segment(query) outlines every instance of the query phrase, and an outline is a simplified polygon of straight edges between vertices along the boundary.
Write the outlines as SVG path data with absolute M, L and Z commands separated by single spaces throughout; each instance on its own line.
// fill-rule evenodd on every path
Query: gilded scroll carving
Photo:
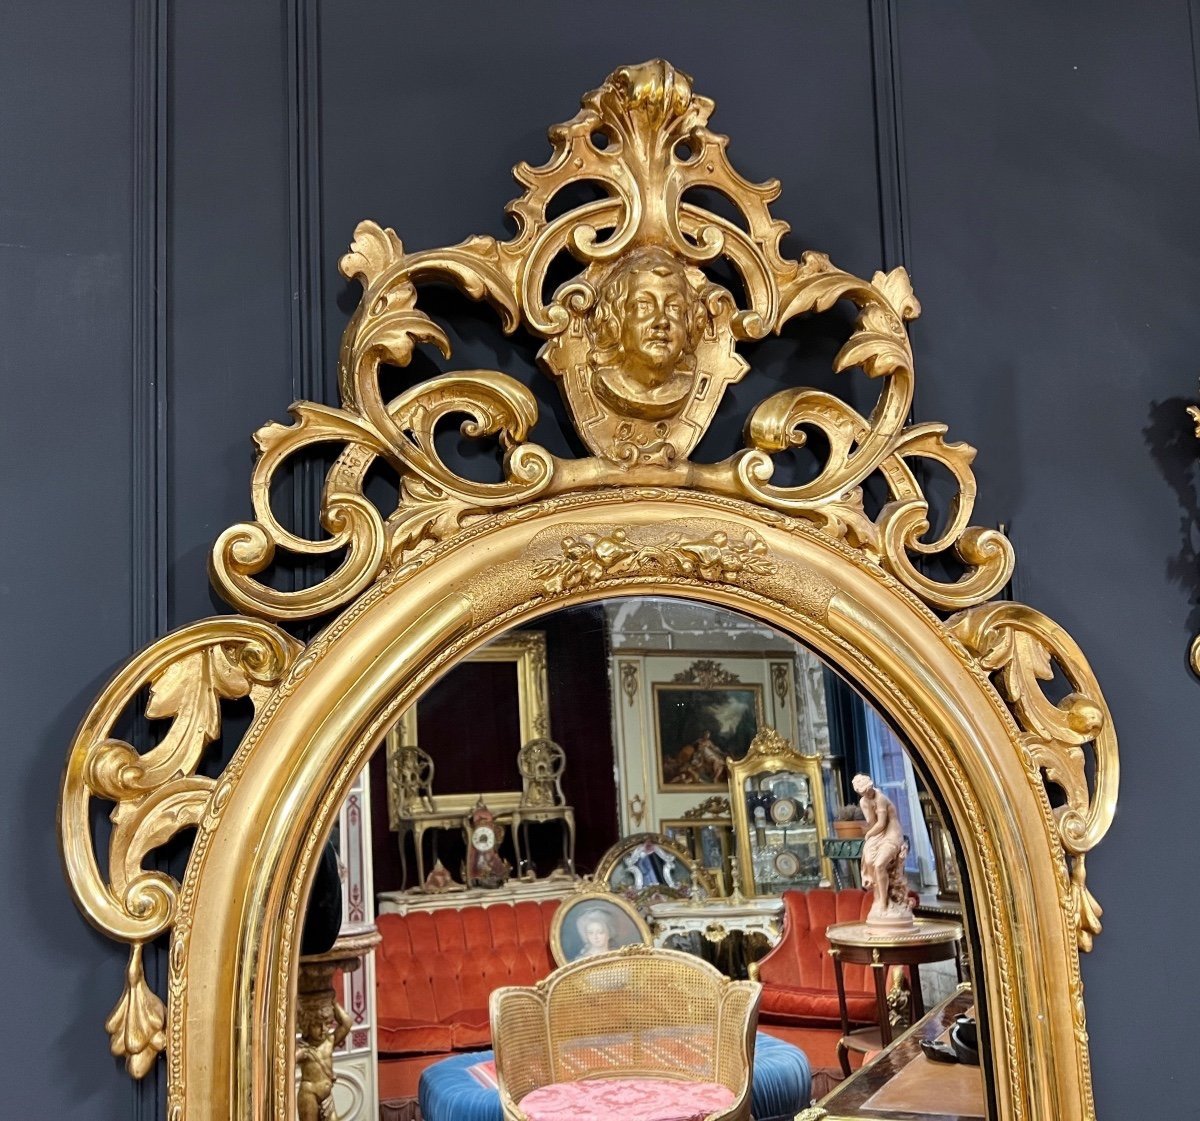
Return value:
M 1112 719 L 1096 681 L 1080 649 L 1064 630 L 1039 612 L 1019 604 L 999 602 L 974 608 L 949 620 L 948 628 L 994 677 L 1022 731 L 1022 745 L 1026 752 L 1031 781 L 1044 797 L 1044 782 L 1061 790 L 1063 802 L 1052 811 L 1058 836 L 1069 859 L 1072 902 L 1081 950 L 1089 951 L 1101 927 L 1102 910 L 1086 886 L 1085 855 L 1102 839 L 1111 824 L 1115 809 L 1119 765 Z M 1069 690 L 1060 700 L 1052 701 L 1043 687 L 1054 680 L 1056 667 L 1065 679 Z M 1089 782 L 1087 753 L 1091 752 L 1093 779 Z
M 341 607 L 387 570 L 490 512 L 587 486 L 683 485 L 745 499 L 806 519 L 862 548 L 931 606 L 951 611 L 987 600 L 1008 582 L 1012 551 L 1001 534 L 969 526 L 974 490 L 971 447 L 945 443 L 943 425 L 907 425 L 915 373 L 905 324 L 921 310 L 903 268 L 860 280 L 815 251 L 787 261 L 778 249 L 787 225 L 769 213 L 780 185 L 748 183 L 728 163 L 726 138 L 706 128 L 714 103 L 694 93 L 690 78 L 661 60 L 619 69 L 583 100 L 579 115 L 549 131 L 554 153 L 542 167 L 519 164 L 514 173 L 526 192 L 508 207 L 519 228 L 510 242 L 475 236 L 453 247 L 408 253 L 393 230 L 361 222 L 341 272 L 363 285 L 362 299 L 343 339 L 339 373 L 341 408 L 299 403 L 290 426 L 269 425 L 256 435 L 260 454 L 252 485 L 254 520 L 227 530 L 213 550 L 213 583 L 239 610 L 283 621 L 318 616 Z M 497 310 L 506 333 L 521 328 L 545 340 L 538 361 L 563 391 L 575 428 L 591 456 L 562 460 L 528 439 L 539 415 L 533 393 L 498 370 L 464 370 L 434 378 L 385 401 L 380 384 L 380 365 L 406 366 L 423 344 L 451 357 L 448 335 L 416 305 L 419 285 L 447 281 Z M 748 369 L 736 346 L 781 330 L 792 317 L 826 312 L 841 299 L 859 308 L 851 336 L 834 361 L 837 372 L 856 368 L 882 384 L 878 403 L 866 418 L 829 393 L 799 387 L 782 391 L 757 407 L 747 422 L 745 448 L 720 464 L 699 464 L 689 459 L 729 387 Z M 344 447 L 325 480 L 320 517 L 327 538 L 307 542 L 282 527 L 269 508 L 271 480 L 293 455 L 320 442 Z M 457 475 L 436 453 L 434 430 L 454 415 L 468 438 L 497 436 L 504 456 L 502 481 L 483 484 Z M 315 586 L 285 593 L 258 580 L 281 548 L 298 557 L 343 554 L 338 570 Z M 909 462 L 925 458 L 947 467 L 959 488 L 945 531 L 929 542 L 929 506 Z M 829 448 L 815 478 L 794 487 L 773 485 L 774 455 L 805 445 L 817 431 Z M 400 497 L 395 511 L 378 511 L 363 493 L 367 472 L 379 460 L 395 475 Z M 550 208 L 563 190 L 580 181 L 602 188 L 606 196 L 550 217 Z M 922 556 L 953 551 L 965 572 L 945 583 L 920 571 Z M 883 476 L 892 499 L 873 520 L 864 510 L 860 486 L 874 472 Z M 735 206 L 745 227 L 690 201 L 694 188 L 718 191 Z M 565 252 L 582 264 L 580 273 L 545 296 L 549 266 Z M 745 306 L 703 270 L 720 259 L 734 269 Z
M 220 701 L 248 697 L 257 708 L 285 673 L 301 647 L 299 643 L 270 624 L 234 617 L 202 621 L 165 637 L 133 660 L 104 691 L 76 737 L 65 773 L 60 807 L 64 860 L 78 904 L 95 926 L 132 946 L 123 994 L 106 1023 L 114 1054 L 124 1058 L 131 1075 L 143 1076 L 165 1044 L 163 1002 L 146 985 L 142 964 L 142 946 L 171 927 L 178 902 L 179 882 L 159 870 L 144 868 L 145 857 L 183 829 L 199 824 L 209 810 L 215 780 L 195 774 L 206 747 L 221 734 Z M 146 686 L 150 690 L 145 712 L 148 719 L 172 721 L 158 745 L 143 753 L 110 733 L 124 712 Z M 106 875 L 102 872 L 91 843 L 90 802 L 94 797 L 113 803 Z
M 233 1032 L 229 996 L 189 981 L 205 955 L 192 944 L 203 920 L 195 889 L 236 787 L 242 814 L 253 800 L 238 783 L 264 732 L 291 698 L 327 676 L 341 637 L 385 601 L 448 572 L 475 585 L 473 611 L 490 625 L 559 596 L 564 604 L 642 587 L 747 605 L 768 619 L 833 638 L 831 605 L 845 576 L 859 581 L 864 600 L 909 620 L 907 640 L 925 659 L 909 681 L 887 679 L 849 639 L 837 648 L 922 728 L 952 703 L 926 689 L 917 703 L 905 691 L 928 665 L 948 657 L 978 688 L 963 703 L 991 716 L 984 748 L 1018 800 L 1032 787 L 1047 828 L 1016 839 L 1057 875 L 1057 898 L 1004 898 L 993 837 L 1010 826 L 995 790 L 972 790 L 950 748 L 942 761 L 966 808 L 964 836 L 979 857 L 982 959 L 997 963 L 1000 1117 L 1031 1116 L 1026 1101 L 1053 1102 L 1093 1118 L 1077 954 L 1030 959 L 1040 945 L 1091 947 L 1101 912 L 1086 886 L 1085 857 L 1111 824 L 1117 781 L 1116 745 L 1107 708 L 1085 659 L 1063 630 L 1027 607 L 990 601 L 1010 579 L 1014 554 L 1004 535 L 972 525 L 974 449 L 948 440 L 945 425 L 909 422 L 915 372 L 906 326 L 921 310 L 903 268 L 859 279 L 813 251 L 788 261 L 778 248 L 787 226 L 769 213 L 780 186 L 746 182 L 727 161 L 727 140 L 706 127 L 714 105 L 664 61 L 617 69 L 570 120 L 553 128 L 548 162 L 517 167 L 516 233 L 510 241 L 475 236 L 455 246 L 408 253 L 394 231 L 364 221 L 340 267 L 363 291 L 341 343 L 338 406 L 300 401 L 288 422 L 259 429 L 250 519 L 220 536 L 209 561 L 213 584 L 244 616 L 201 622 L 164 638 L 133 659 L 96 702 L 73 745 L 62 794 L 60 826 L 68 876 L 82 911 L 101 929 L 131 946 L 125 989 L 107 1024 L 114 1052 L 140 1077 L 166 1046 L 171 1116 L 183 1118 L 185 1099 L 224 1117 L 236 1108 L 255 1111 L 270 1091 L 275 1116 L 285 1117 L 294 1086 L 287 983 L 318 825 L 341 789 L 332 776 L 314 817 L 279 827 L 309 831 L 281 916 L 260 909 L 278 973 L 260 980 L 264 999 Z M 389 394 L 380 379 L 383 365 L 405 367 L 422 345 L 451 358 L 448 334 L 416 305 L 422 284 L 446 281 L 495 310 L 503 331 L 525 330 L 541 341 L 540 367 L 559 386 L 585 455 L 560 459 L 532 440 L 539 417 L 535 393 L 499 370 L 457 370 Z M 716 464 L 689 458 L 747 364 L 737 348 L 845 299 L 858 313 L 834 369 L 875 379 L 879 398 L 864 416 L 833 394 L 801 386 L 785 388 L 751 410 L 740 450 Z M 321 444 L 337 449 L 321 494 L 322 540 L 307 540 L 289 530 L 270 509 L 271 487 L 298 457 Z M 248 697 L 260 718 L 219 781 L 198 773 L 204 751 L 220 732 L 222 702 Z M 498 480 L 483 483 L 460 475 L 439 455 L 438 433 L 454 420 L 467 440 L 495 439 L 503 458 Z M 1062 1022 L 1064 1009 L 1077 1045 L 1059 1097 L 1041 1053 L 1017 1033 Z M 185 1054 L 187 1032 L 230 1037 L 238 1062 L 230 1079 L 203 1086 L 209 1069 Z M 148 688 L 147 717 L 171 722 L 158 744 L 143 753 L 113 735 L 121 715 Z M 338 562 L 313 586 L 280 591 L 265 573 L 283 554 Z M 198 830 L 184 887 L 146 862 L 155 848 L 190 826 Z M 170 930 L 169 1016 L 142 973 L 145 943 Z M 812 443 L 823 456 L 808 481 L 787 487 L 775 481 L 776 457 Z M 921 463 L 942 467 L 958 488 L 949 510 L 933 512 L 921 483 Z M 113 805 L 107 869 L 96 859 L 89 810 L 92 798 Z M 347 608 L 307 649 L 272 624 L 311 620 Z M 468 560 L 544 517 L 503 564 Z M 600 199 L 563 211 L 560 192 L 583 181 L 601 189 Z M 376 472 L 390 477 L 399 499 L 383 510 L 366 493 Z M 700 205 L 696 189 L 720 192 L 741 217 L 735 222 Z M 640 687 L 634 660 L 622 664 L 621 689 L 630 703 Z M 578 271 L 551 292 L 546 278 L 565 255 Z M 923 561 L 948 556 L 961 575 L 937 579 Z M 1045 690 L 1056 666 L 1069 688 L 1059 700 Z M 882 483 L 883 505 L 867 510 L 868 480 Z M 1021 986 L 1041 965 L 1051 966 L 1038 989 Z M 1037 1013 L 1018 1026 L 1016 996 Z M 783 703 L 787 675 L 773 673 L 772 686 Z M 736 294 L 713 278 L 734 272 Z M 247 1048 L 268 1039 L 269 1061 Z M 343 777 L 352 760 L 330 752 Z

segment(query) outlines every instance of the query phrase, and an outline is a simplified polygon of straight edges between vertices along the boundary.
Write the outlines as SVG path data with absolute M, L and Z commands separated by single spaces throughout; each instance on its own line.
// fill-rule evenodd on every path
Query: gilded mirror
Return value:
M 1034 609 L 1002 599 L 1015 559 L 1004 535 L 972 524 L 974 449 L 947 440 L 943 424 L 909 423 L 915 373 L 906 326 L 920 310 L 903 267 L 862 280 L 815 252 L 784 258 L 777 183 L 751 184 L 731 167 L 725 138 L 707 128 L 714 105 L 666 61 L 618 68 L 550 138 L 554 152 L 543 166 L 518 165 L 515 237 L 408 252 L 394 231 L 363 221 L 340 268 L 364 289 L 338 362 L 340 403 L 297 402 L 290 423 L 259 428 L 249 520 L 222 533 L 210 559 L 212 584 L 239 614 L 197 622 L 163 637 L 121 669 L 86 717 L 70 750 L 59 809 L 66 876 L 85 916 L 131 948 L 126 986 L 107 1024 L 114 1052 L 140 1077 L 164 1054 L 170 1120 L 292 1121 L 296 1114 L 295 1053 L 298 935 L 318 856 L 349 790 L 388 731 L 439 677 L 494 638 L 567 607 L 635 596 L 673 596 L 739 612 L 810 648 L 879 706 L 915 757 L 959 843 L 978 941 L 975 980 L 985 994 L 995 1121 L 1032 1117 L 1094 1119 L 1079 957 L 1101 928 L 1084 861 L 1112 822 L 1118 759 L 1108 709 L 1084 656 L 1066 632 Z M 380 366 L 407 366 L 418 346 L 450 351 L 447 334 L 417 306 L 425 283 L 446 282 L 495 309 L 502 327 L 541 339 L 540 366 L 561 388 L 583 456 L 560 458 L 530 438 L 540 414 L 534 393 L 498 369 L 458 370 L 385 395 Z M 875 379 L 880 396 L 867 416 L 826 390 L 786 387 L 749 410 L 742 449 L 716 463 L 691 458 L 756 340 L 845 301 L 857 316 L 834 367 Z M 271 481 L 316 443 L 340 448 L 321 493 L 322 539 L 308 542 L 281 526 L 270 506 Z M 466 479 L 441 457 L 435 433 L 452 416 L 467 440 L 496 437 L 504 457 L 498 481 Z M 227 766 L 214 777 L 201 764 L 229 703 L 248 699 L 255 715 Z M 337 560 L 318 583 L 282 591 L 266 571 L 284 558 Z M 138 705 L 169 728 L 143 753 L 116 735 L 122 715 Z M 153 850 L 188 828 L 195 838 L 180 881 L 156 869 Z M 948 510 L 933 510 L 920 482 L 929 463 L 950 474 L 959 491 Z M 820 449 L 816 471 L 796 483 L 776 477 L 776 460 L 805 445 Z M 169 937 L 165 991 L 152 992 L 141 964 L 147 944 Z M 396 479 L 399 504 L 383 510 L 368 496 L 371 470 Z M 92 828 L 93 801 L 112 809 L 103 862 Z M 601 196 L 560 211 L 560 192 L 584 181 Z M 734 219 L 706 207 L 705 192 L 718 192 Z M 558 285 L 546 278 L 565 260 L 574 273 Z M 316 619 L 324 627 L 308 642 L 293 634 Z

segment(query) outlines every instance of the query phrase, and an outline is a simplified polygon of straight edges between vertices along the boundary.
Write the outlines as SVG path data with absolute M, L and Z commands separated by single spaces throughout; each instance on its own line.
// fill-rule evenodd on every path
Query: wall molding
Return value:
M 876 141 L 879 209 L 883 268 L 888 270 L 910 261 L 907 218 L 907 196 L 903 148 L 903 122 L 899 70 L 900 66 L 897 29 L 898 14 L 892 0 L 870 0 L 869 9 L 872 55 L 872 76 Z
M 166 406 L 169 352 L 167 325 L 168 303 L 167 249 L 169 69 L 169 0 L 134 0 L 132 14 L 133 60 L 132 144 L 131 360 L 131 649 L 144 649 L 168 628 L 167 516 L 168 414 Z M 158 1121 L 165 1101 L 165 1079 L 161 1064 L 155 1064 L 145 1078 L 133 1082 L 133 1115 L 137 1121 Z M 156 945 L 143 957 L 148 982 L 156 992 L 164 991 L 164 952 Z M 136 748 L 148 749 L 148 728 L 139 721 L 132 738 Z
M 290 262 L 292 395 L 295 400 L 323 401 L 325 397 L 322 243 L 320 115 L 320 41 L 318 0 L 286 0 L 287 82 L 286 100 L 288 125 Z M 292 483 L 293 521 L 300 536 L 313 541 L 320 536 L 319 507 L 322 476 L 320 463 L 303 461 L 295 466 Z M 298 586 L 310 586 L 319 576 L 307 566 L 297 566 L 292 576 Z

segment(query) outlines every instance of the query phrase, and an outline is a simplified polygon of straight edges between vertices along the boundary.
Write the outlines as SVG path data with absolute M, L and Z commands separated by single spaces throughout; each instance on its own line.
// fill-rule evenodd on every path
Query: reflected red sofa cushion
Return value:
M 817 887 L 809 891 L 788 891 L 784 893 L 784 933 L 778 945 L 758 963 L 758 976 L 763 985 L 759 1022 L 826 1026 L 841 1026 L 834 964 L 824 930 L 831 924 L 866 920 L 872 901 L 872 894 L 856 889 L 835 890 Z M 853 1024 L 877 1023 L 876 999 L 869 966 L 845 964 L 844 975 L 848 1013 Z
M 376 921 L 383 939 L 375 953 L 379 1051 L 395 1055 L 436 1054 L 491 1046 L 487 1004 L 492 990 L 505 985 L 529 985 L 551 973 L 553 965 L 549 947 L 549 930 L 559 900 L 504 903 L 397 915 L 384 913 Z

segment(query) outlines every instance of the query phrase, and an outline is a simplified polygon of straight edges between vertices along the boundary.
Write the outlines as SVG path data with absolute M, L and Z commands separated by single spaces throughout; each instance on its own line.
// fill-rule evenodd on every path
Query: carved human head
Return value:
M 594 350 L 589 358 L 594 369 L 618 365 L 636 383 L 648 389 L 661 385 L 680 369 L 690 372 L 695 366 L 694 353 L 708 323 L 709 314 L 684 265 L 665 250 L 653 246 L 637 250 L 621 258 L 597 283 L 597 299 L 587 322 Z
M 866 796 L 874 791 L 874 783 L 870 776 L 860 773 L 854 776 L 852 780 L 852 786 L 855 792 L 862 796 Z

